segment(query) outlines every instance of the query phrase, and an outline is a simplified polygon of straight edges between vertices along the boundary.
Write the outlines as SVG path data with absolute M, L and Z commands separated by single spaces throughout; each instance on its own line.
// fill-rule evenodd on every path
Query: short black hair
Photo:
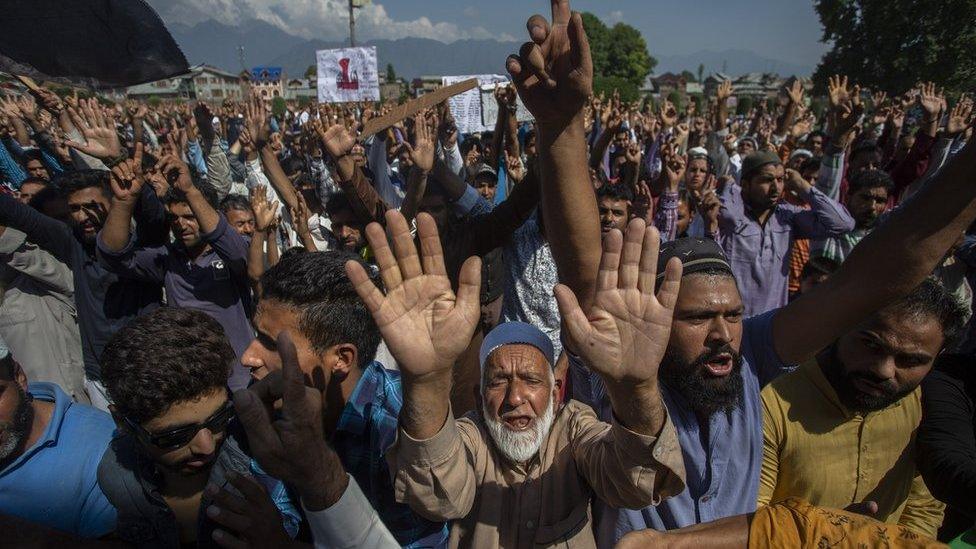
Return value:
M 9 381 L 13 381 L 15 378 L 17 367 L 16 363 L 13 359 L 12 355 L 9 351 L 4 357 L 0 357 L 0 380 Z
M 21 187 L 28 184 L 35 184 L 44 186 L 46 188 L 52 184 L 49 181 L 42 178 L 34 177 L 26 177 L 20 184 Z
M 350 260 L 360 262 L 377 285 L 381 285 L 377 273 L 354 254 L 341 251 L 301 253 L 282 257 L 276 265 L 264 273 L 261 279 L 262 300 L 273 300 L 292 308 L 299 313 L 299 329 L 310 342 L 314 350 L 320 353 L 335 345 L 342 343 L 356 344 L 359 355 L 359 365 L 363 367 L 373 360 L 380 340 L 380 333 L 371 314 L 356 292 L 346 273 L 345 264 Z
M 51 184 L 42 189 L 32 197 L 28 204 L 28 205 L 35 210 L 43 213 L 43 209 L 44 205 L 56 200 L 64 200 L 67 196 Z
M 27 162 L 34 160 L 38 161 L 44 164 L 45 169 L 47 169 L 47 165 L 45 164 L 42 152 L 38 149 L 29 149 L 24 151 L 23 150 L 22 159 L 23 163 L 26 169 Z
M 356 212 L 347 196 L 343 193 L 334 193 L 329 199 L 326 205 L 326 215 L 331 216 L 340 212 L 347 211 L 351 212 L 356 216 Z
M 822 159 L 819 157 L 813 157 L 805 160 L 801 165 L 799 170 L 801 174 L 805 173 L 812 170 L 820 170 L 822 166 Z
M 861 153 L 882 153 L 882 151 L 875 140 L 865 139 L 854 145 L 850 154 L 850 159 L 852 160 Z
M 103 351 L 101 362 L 101 375 L 109 396 L 117 411 L 125 417 L 137 423 L 143 423 L 165 413 L 172 405 L 193 400 L 226 387 L 231 366 L 236 357 L 221 325 L 209 315 L 193 309 L 164 307 L 134 320 L 114 334 Z
M 95 187 L 101 189 L 104 194 L 110 195 L 111 193 L 109 182 L 110 172 L 102 170 L 96 170 L 88 169 L 63 172 L 51 182 L 61 190 L 65 197 L 68 197 L 72 194 L 86 189 Z
M 801 280 L 813 276 L 829 276 L 836 272 L 840 267 L 840 263 L 833 259 L 823 256 L 816 256 L 809 259 L 801 271 Z
M 218 209 L 219 195 L 217 191 L 213 186 L 206 182 L 196 182 L 195 180 L 194 185 L 201 193 L 212 208 Z M 184 192 L 175 187 L 170 187 L 163 199 L 164 205 L 168 206 L 175 203 L 189 203 Z
M 219 210 L 225 214 L 232 210 L 248 212 L 253 212 L 250 201 L 246 196 L 239 194 L 229 194 L 220 201 Z
M 881 313 L 912 317 L 927 316 L 935 318 L 942 328 L 944 345 L 954 339 L 962 330 L 966 321 L 966 312 L 963 306 L 959 301 L 939 279 L 931 276 L 927 278 L 908 295 L 884 308 Z
M 293 155 L 287 157 L 280 162 L 283 171 L 286 175 L 290 176 L 296 173 L 304 171 L 305 167 L 304 161 L 298 157 Z
M 894 182 L 891 176 L 887 171 L 878 169 L 872 169 L 868 170 L 863 170 L 853 174 L 850 178 L 848 194 L 849 196 L 863 189 L 883 188 L 890 192 L 894 186 Z
M 617 201 L 634 201 L 633 193 L 627 184 L 605 184 L 596 190 L 596 196 L 598 201 L 604 198 L 608 198 Z

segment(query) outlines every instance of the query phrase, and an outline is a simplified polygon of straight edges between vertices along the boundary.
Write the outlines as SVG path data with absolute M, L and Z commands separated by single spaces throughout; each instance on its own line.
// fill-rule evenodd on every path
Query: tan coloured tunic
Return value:
M 396 500 L 410 505 L 418 514 L 434 521 L 453 520 L 450 547 L 545 547 L 596 548 L 590 525 L 590 502 L 595 496 L 616 507 L 643 508 L 684 490 L 684 466 L 674 426 L 668 418 L 658 438 L 637 434 L 618 424 L 599 422 L 591 408 L 572 400 L 557 412 L 550 434 L 535 457 L 524 465 L 513 465 L 497 451 L 480 417 L 473 411 L 457 421 L 450 412 L 443 428 L 429 440 L 415 440 L 400 429 L 398 439 L 387 453 L 391 471 L 395 471 Z

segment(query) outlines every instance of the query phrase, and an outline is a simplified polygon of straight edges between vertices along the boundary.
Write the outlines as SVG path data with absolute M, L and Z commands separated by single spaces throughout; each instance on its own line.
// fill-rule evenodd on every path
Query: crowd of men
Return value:
M 61 96 L 41 87 L 0 99 L 0 514 L 4 543 L 158 547 L 600 547 L 687 546 L 700 547 L 931 547 L 974 527 L 976 513 L 976 379 L 973 368 L 972 284 L 976 273 L 976 162 L 972 101 L 923 83 L 899 96 L 859 89 L 855 76 L 831 78 L 824 116 L 813 115 L 801 81 L 791 80 L 774 102 L 738 116 L 727 109 L 734 87 L 726 81 L 702 108 L 592 94 L 593 69 L 582 21 L 565 0 L 552 0 L 552 19 L 528 19 L 529 42 L 506 61 L 513 85 L 497 89 L 498 117 L 494 132 L 461 136 L 445 103 L 362 140 L 363 124 L 390 112 L 395 104 L 292 105 L 275 117 L 262 99 L 151 105 Z M 516 121 L 517 97 L 535 117 L 529 124 Z

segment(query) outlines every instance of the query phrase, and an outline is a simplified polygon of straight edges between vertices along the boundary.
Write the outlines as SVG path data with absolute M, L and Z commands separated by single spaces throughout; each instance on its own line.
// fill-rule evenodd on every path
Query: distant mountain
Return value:
M 230 26 L 209 20 L 192 26 L 175 23 L 167 26 L 191 64 L 206 63 L 234 73 L 241 71 L 238 46 L 243 44 L 246 68 L 262 65 L 282 66 L 289 76 L 302 76 L 309 65 L 315 64 L 315 50 L 345 47 L 346 42 L 303 39 L 289 34 L 270 24 L 253 19 L 238 26 Z M 379 71 L 383 71 L 388 63 L 392 63 L 398 75 L 410 79 L 427 75 L 504 74 L 505 60 L 509 54 L 517 52 L 519 43 L 490 40 L 464 40 L 446 44 L 435 40 L 419 38 L 406 38 L 397 40 L 374 40 L 363 44 L 377 47 Z M 768 58 L 747 50 L 705 51 L 684 55 L 656 56 L 659 60 L 654 73 L 690 71 L 694 73 L 700 63 L 705 65 L 706 74 L 723 70 L 723 63 L 727 68 L 726 72 L 733 76 L 750 72 L 777 72 L 783 75 L 809 75 L 814 68 Z
M 716 72 L 723 72 L 723 66 L 727 67 L 724 72 L 732 77 L 751 72 L 769 72 L 778 73 L 783 76 L 794 75 L 807 78 L 812 73 L 815 67 L 797 64 L 765 57 L 749 50 L 741 50 L 731 49 L 722 51 L 705 50 L 690 54 L 665 56 L 656 56 L 659 62 L 655 69 L 655 73 L 659 74 L 667 72 L 681 73 L 684 69 L 696 74 L 699 64 L 704 64 L 706 75 Z
M 183 24 L 169 24 L 168 28 L 191 64 L 205 63 L 236 74 L 242 69 L 238 50 L 239 45 L 244 45 L 245 64 L 247 68 L 262 65 L 306 41 L 291 35 L 270 24 L 261 21 L 251 20 L 239 26 L 228 26 L 212 20 L 208 20 L 191 27 Z M 303 73 L 308 64 L 313 63 L 315 59 L 305 64 L 297 74 Z
M 397 40 L 378 40 L 365 42 L 362 46 L 377 46 L 378 68 L 382 72 L 388 63 L 392 64 L 398 75 L 409 79 L 429 75 L 504 74 L 507 55 L 517 52 L 518 44 L 491 40 L 464 40 L 446 44 L 435 40 L 418 38 L 405 38 Z M 300 44 L 271 60 L 270 64 L 283 67 L 287 73 L 293 75 L 302 74 L 309 64 L 315 64 L 315 50 L 346 47 L 347 43 L 312 40 Z

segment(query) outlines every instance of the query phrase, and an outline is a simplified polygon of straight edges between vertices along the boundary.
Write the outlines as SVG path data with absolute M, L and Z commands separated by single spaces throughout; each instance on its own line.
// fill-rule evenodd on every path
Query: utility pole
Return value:
M 355 32 L 355 10 L 357 6 L 355 4 L 355 0 L 349 0 L 349 16 L 350 38 L 350 47 L 356 47 Z

